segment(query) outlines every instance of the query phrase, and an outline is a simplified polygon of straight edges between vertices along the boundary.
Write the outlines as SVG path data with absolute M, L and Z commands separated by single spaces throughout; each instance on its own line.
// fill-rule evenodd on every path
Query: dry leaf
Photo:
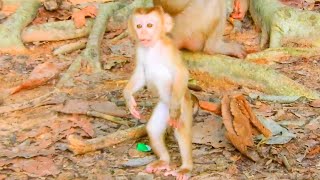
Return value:
M 199 101 L 199 104 L 200 108 L 201 108 L 208 111 L 212 112 L 218 115 L 221 115 L 221 104 L 218 104 L 205 101 Z
M 61 69 L 59 66 L 51 62 L 46 62 L 44 63 L 39 65 L 35 67 L 33 71 L 31 73 L 28 79 L 17 87 L 11 88 L 11 94 L 17 93 L 18 92 L 23 89 L 30 89 L 35 88 L 39 86 L 44 84 L 50 80 L 56 77 L 59 73 Z
M 313 101 L 310 103 L 311 108 L 312 107 L 320 108 L 320 99 L 318 99 Z
M 222 121 L 218 119 L 213 119 L 215 120 L 210 119 L 206 119 L 204 122 L 198 123 L 193 126 L 192 131 L 193 135 L 192 137 L 192 141 L 193 143 L 209 145 L 213 146 L 215 148 L 226 147 L 227 145 L 227 141 L 224 135 L 225 130 L 224 130 Z
M 127 115 L 126 111 L 116 106 L 116 104 L 112 102 L 108 101 L 90 101 L 80 100 L 74 99 L 76 100 L 68 100 L 65 104 L 62 109 L 58 110 L 61 112 L 71 114 L 85 114 L 89 111 L 94 111 L 106 114 L 113 116 L 122 117 L 127 117 Z
M 73 18 L 76 27 L 79 28 L 80 28 L 84 26 L 86 22 L 85 17 L 96 17 L 97 12 L 97 8 L 94 6 L 88 6 L 84 8 L 83 9 L 73 13 L 72 16 L 72 20 Z
M 313 156 L 319 154 L 320 154 L 320 145 L 313 147 L 309 152 L 307 155 L 308 156 Z
M 60 173 L 60 172 L 52 159 L 47 157 L 43 157 L 39 156 L 40 157 L 35 157 L 31 159 L 22 159 L 18 161 L 12 165 L 14 169 L 18 168 L 19 169 L 33 175 L 33 176 L 40 177 L 52 175 L 54 176 Z
M 59 9 L 55 11 L 47 11 L 44 7 L 40 7 L 38 11 L 38 15 L 37 16 L 33 21 L 32 23 L 33 25 L 46 23 L 47 22 L 50 20 L 57 20 L 61 21 L 69 19 L 71 17 L 71 13 L 69 11 L 65 10 Z
M 232 124 L 233 119 L 230 109 L 230 97 L 229 99 L 228 95 L 224 95 L 221 102 L 221 106 L 223 121 L 223 123 L 227 131 L 228 132 L 232 134 L 236 134 L 236 133 L 233 127 L 233 122 Z
M 248 151 L 247 146 L 246 147 L 244 140 L 243 142 L 243 138 L 240 137 L 235 134 L 232 134 L 227 132 L 226 135 L 226 136 L 236 148 L 237 149 L 244 155 L 248 157 L 250 159 L 256 162 L 257 160 L 258 162 L 259 158 L 258 154 L 254 151 Z
M 245 109 L 249 115 L 249 119 L 254 126 L 266 137 L 270 137 L 272 136 L 272 132 L 268 129 L 259 121 L 254 113 L 253 113 L 251 108 L 249 104 L 246 100 L 243 95 L 237 97 L 236 96 L 237 100 L 241 101 L 245 108 Z
M 234 117 L 233 124 L 234 129 L 237 135 L 240 136 L 240 137 L 245 145 L 249 146 L 253 146 L 254 142 L 253 144 L 252 132 L 249 120 L 246 116 L 241 110 L 241 105 L 239 101 L 236 100 L 238 99 L 232 98 L 230 102 L 230 106 L 231 112 Z
M 94 136 L 94 132 L 92 124 L 91 125 L 90 121 L 84 119 L 79 117 L 80 116 L 74 116 L 68 120 L 72 121 L 75 125 L 75 126 L 79 127 L 83 130 L 91 137 L 93 137 Z

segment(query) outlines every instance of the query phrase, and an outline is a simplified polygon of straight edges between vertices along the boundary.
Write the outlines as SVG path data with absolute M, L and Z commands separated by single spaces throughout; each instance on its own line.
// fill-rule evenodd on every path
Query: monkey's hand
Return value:
M 137 105 L 135 100 L 133 96 L 132 96 L 128 99 L 127 100 L 127 105 L 131 114 L 136 118 L 139 119 L 141 118 L 140 114 L 137 110 L 136 107 Z

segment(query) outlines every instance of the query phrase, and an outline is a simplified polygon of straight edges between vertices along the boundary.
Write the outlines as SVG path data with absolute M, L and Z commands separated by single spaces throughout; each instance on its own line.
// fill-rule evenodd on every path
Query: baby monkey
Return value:
M 193 112 L 191 96 L 188 87 L 188 79 L 189 73 L 180 56 L 180 52 L 173 43 L 171 39 L 165 34 L 172 30 L 173 24 L 172 19 L 170 15 L 166 14 L 160 6 L 148 8 L 136 8 L 130 18 L 128 24 L 128 29 L 131 37 L 137 42 L 136 53 L 136 66 L 134 72 L 125 88 L 123 92 L 126 103 L 132 115 L 136 118 L 140 118 L 140 115 L 136 108 L 136 101 L 132 95 L 147 84 L 148 89 L 155 93 L 159 96 L 159 101 L 154 109 L 150 119 L 146 126 L 151 145 L 155 154 L 159 157 L 159 160 L 151 163 L 146 167 L 146 171 L 150 173 L 166 170 L 165 175 L 173 175 L 179 180 L 185 180 L 189 178 L 193 167 L 192 154 L 192 144 L 191 140 L 192 136 L 191 132 L 193 117 Z M 182 164 L 180 168 L 176 170 L 171 170 L 169 165 L 170 161 L 170 157 L 164 141 L 165 132 L 168 126 L 173 127 L 175 136 L 178 142 L 182 160 Z

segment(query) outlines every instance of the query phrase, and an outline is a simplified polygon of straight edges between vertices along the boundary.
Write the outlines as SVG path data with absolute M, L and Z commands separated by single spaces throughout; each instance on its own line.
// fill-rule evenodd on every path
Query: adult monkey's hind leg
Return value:
M 205 43 L 204 52 L 210 54 L 216 54 L 216 53 L 234 56 L 240 58 L 244 58 L 246 55 L 246 53 L 243 46 L 235 42 L 225 42 L 223 38 L 224 33 L 226 25 L 226 5 L 224 1 L 221 1 L 216 4 L 220 6 L 218 7 L 221 11 L 218 17 L 214 17 L 216 18 L 212 20 L 215 21 L 214 25 L 215 25 L 212 29 Z

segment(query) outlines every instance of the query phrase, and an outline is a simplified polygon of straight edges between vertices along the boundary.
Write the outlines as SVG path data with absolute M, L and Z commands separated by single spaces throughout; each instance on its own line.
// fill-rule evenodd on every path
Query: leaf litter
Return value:
M 317 179 L 316 173 L 319 167 L 317 154 L 309 156 L 308 152 L 317 152 L 319 133 L 319 111 L 317 111 L 317 101 L 308 104 L 298 98 L 282 98 L 271 101 L 260 99 L 248 98 L 248 101 L 230 96 L 228 104 L 224 102 L 226 96 L 223 96 L 221 106 L 222 119 L 215 115 L 214 109 L 203 106 L 199 114 L 195 119 L 194 128 L 196 132 L 195 148 L 204 151 L 197 158 L 194 169 L 194 179 L 240 179 L 251 178 L 290 179 L 294 178 L 307 179 Z M 113 87 L 106 87 L 94 81 L 90 82 L 86 88 L 65 89 L 72 98 L 80 101 L 69 100 L 61 107 L 68 114 L 61 114 L 53 120 L 43 119 L 45 125 L 31 125 L 18 131 L 14 128 L 7 128 L 14 136 L 1 136 L 0 145 L 1 150 L 7 150 L 5 155 L 0 160 L 1 171 L 5 174 L 5 178 L 24 177 L 56 178 L 58 176 L 64 179 L 93 179 L 98 177 L 119 178 L 132 178 L 144 168 L 138 165 L 129 169 L 122 167 L 123 160 L 127 160 L 129 155 L 126 150 L 138 143 L 134 141 L 125 142 L 121 144 L 106 148 L 79 156 L 75 156 L 65 148 L 66 142 L 65 137 L 71 134 L 77 134 L 85 138 L 97 137 L 128 128 L 120 125 L 112 125 L 98 118 L 88 118 L 82 115 L 66 118 L 73 114 L 81 114 L 89 109 L 108 114 L 113 112 L 120 117 L 126 117 L 127 108 L 110 105 L 110 99 L 106 98 L 104 92 L 112 91 Z M 130 55 L 133 50 L 127 38 L 123 38 L 116 46 L 103 42 L 102 49 L 121 49 L 116 52 L 106 51 L 104 57 L 107 63 L 112 57 L 111 53 L 121 57 L 125 54 L 124 62 L 115 66 L 111 63 L 110 73 L 114 75 L 113 80 L 120 74 L 128 78 L 132 69 L 133 61 Z M 319 87 L 315 80 L 311 81 L 302 74 L 307 74 L 317 79 L 313 66 L 317 68 L 317 64 L 295 59 L 293 63 L 288 64 L 284 63 L 278 66 L 290 77 L 295 74 L 294 79 L 314 89 Z M 222 81 L 218 80 L 212 82 L 193 72 L 194 78 L 201 84 L 202 92 L 197 92 L 197 96 L 205 102 L 209 102 L 207 96 L 221 96 L 222 92 L 229 90 L 243 92 L 242 86 L 234 84 L 227 80 Z M 261 116 L 265 118 L 268 123 L 285 124 L 303 117 L 305 123 L 298 126 L 286 125 L 287 128 L 279 127 L 278 134 L 273 136 L 274 130 L 270 129 L 272 133 L 272 137 L 258 136 L 263 139 L 258 140 L 256 134 L 261 133 L 251 119 L 250 112 L 258 114 L 258 121 L 263 123 Z M 1 114 L 0 123 L 6 122 L 0 127 L 13 126 L 22 123 L 19 119 L 27 113 L 40 107 L 36 107 L 28 109 Z M 253 146 L 245 146 L 238 134 L 242 130 L 240 125 L 244 119 L 249 122 L 254 144 Z M 297 136 L 284 144 L 267 144 L 268 140 L 281 137 L 287 131 Z M 10 68 L 1 69 L 1 78 L 6 86 L 10 87 L 5 73 L 9 73 L 16 77 L 22 69 Z M 249 154 L 258 152 L 262 162 L 254 163 L 245 159 L 229 144 L 230 142 L 243 153 L 247 153 L 249 157 L 255 159 L 257 154 Z M 177 145 L 169 140 L 168 144 L 173 155 L 172 162 L 179 162 L 180 158 Z M 30 58 L 36 58 L 42 53 L 51 56 L 45 48 L 50 49 L 52 43 L 46 43 L 36 47 L 38 52 Z M 290 154 L 284 154 L 293 168 L 293 172 L 289 172 L 284 168 L 282 159 L 277 156 L 287 150 Z M 36 166 L 38 162 L 47 167 L 47 172 Z M 250 49 L 256 49 L 254 42 L 259 42 L 252 38 Z M 38 89 L 32 89 L 25 93 L 37 93 L 42 91 Z M 47 104 L 41 108 L 51 110 L 53 104 Z M 309 71 L 299 68 L 307 65 L 311 63 Z M 308 107 L 313 113 L 301 113 Z M 254 31 L 236 36 L 240 37 L 252 33 L 257 36 Z M 144 107 L 145 112 L 150 113 L 152 108 Z M 87 93 L 96 94 L 96 96 L 88 98 Z M 138 96 L 144 101 L 150 96 Z M 69 12 L 62 18 L 70 18 L 71 13 Z M 226 133 L 231 134 L 229 140 L 223 135 Z M 297 74 L 298 70 L 303 70 L 307 73 Z M 97 131 L 99 123 L 105 126 Z M 234 115 L 239 115 L 237 122 L 234 121 Z M 11 96 L 15 100 L 19 100 L 20 96 Z M 137 140 L 148 142 L 147 138 L 142 138 Z M 25 168 L 23 164 L 31 165 L 30 169 Z M 148 153 L 138 158 L 149 157 Z M 300 162 L 296 160 L 299 156 L 303 157 Z M 208 161 L 199 162 L 198 158 Z M 59 172 L 51 165 L 59 168 Z M 43 156 L 48 159 L 38 159 Z M 42 21 L 49 21 L 50 17 Z M 235 122 L 237 127 L 235 131 L 234 124 Z M 123 85 L 117 86 L 119 90 Z M 39 168 L 39 173 L 34 169 Z M 134 166 L 138 162 L 133 161 Z M 75 56 L 70 54 L 71 59 Z M 231 99 L 233 105 L 231 109 Z M 212 114 L 205 111 L 214 112 Z M 8 151 L 13 151 L 10 155 Z M 31 159 L 35 161 L 26 161 Z

